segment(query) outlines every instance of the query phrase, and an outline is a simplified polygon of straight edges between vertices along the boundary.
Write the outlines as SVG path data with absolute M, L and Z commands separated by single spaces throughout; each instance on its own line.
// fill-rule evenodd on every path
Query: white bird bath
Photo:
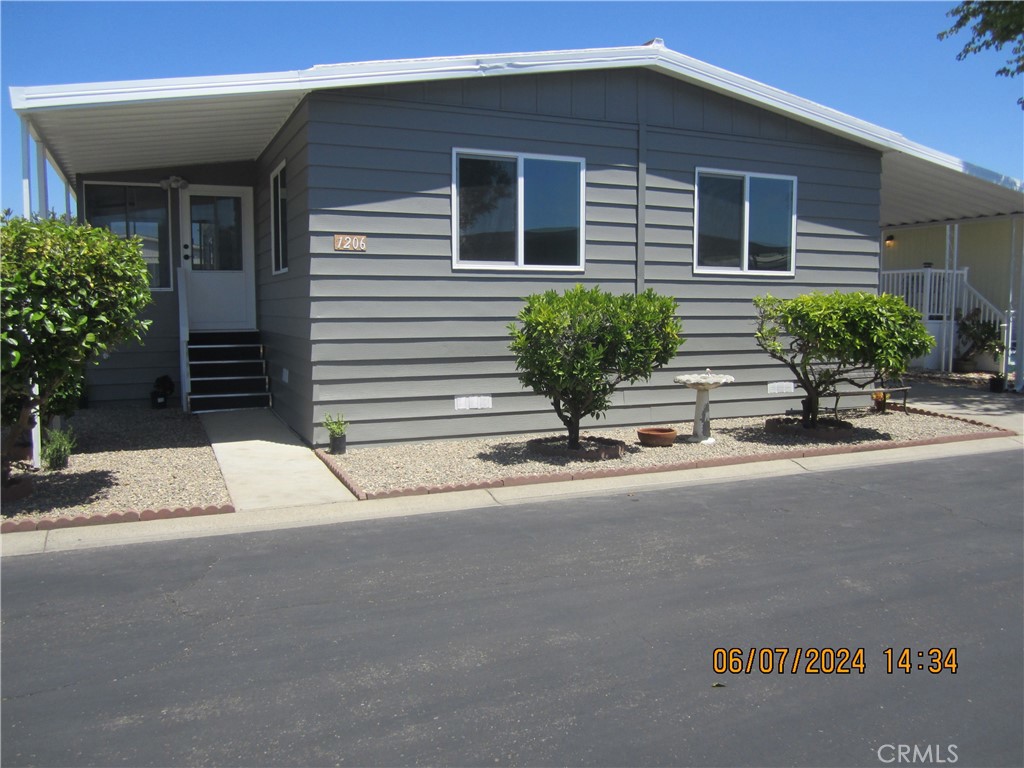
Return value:
M 674 381 L 697 391 L 692 437 L 688 438 L 688 442 L 700 443 L 709 445 L 715 442 L 710 435 L 710 391 L 724 384 L 735 382 L 733 375 L 713 374 L 709 371 L 699 374 L 687 374 L 674 377 Z

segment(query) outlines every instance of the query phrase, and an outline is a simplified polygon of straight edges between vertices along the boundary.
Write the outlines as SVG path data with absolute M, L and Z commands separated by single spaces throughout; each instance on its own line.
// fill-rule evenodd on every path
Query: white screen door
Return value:
M 243 329 L 255 328 L 255 298 L 252 193 L 250 188 L 197 185 L 192 185 L 181 191 L 182 261 L 188 271 L 189 323 L 192 330 Z

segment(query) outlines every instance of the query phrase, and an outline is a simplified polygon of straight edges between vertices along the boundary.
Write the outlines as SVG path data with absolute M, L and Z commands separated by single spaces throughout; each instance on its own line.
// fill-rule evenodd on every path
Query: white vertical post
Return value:
M 22 215 L 28 219 L 31 215 L 31 181 L 30 140 L 29 129 L 27 121 L 23 118 L 21 122 L 21 143 L 22 165 Z
M 70 224 L 72 222 L 71 205 L 71 190 L 69 182 L 64 178 L 65 208 L 65 222 Z
M 32 216 L 31 196 L 31 149 L 30 130 L 26 120 L 22 118 L 21 126 L 22 174 L 22 197 L 23 215 L 26 219 Z M 39 415 L 37 411 L 34 425 L 31 431 L 32 463 L 35 468 L 39 468 L 41 464 L 41 428 Z M 38 398 L 38 384 L 33 383 L 32 391 L 34 396 Z
M 37 185 L 38 205 L 37 209 L 40 217 L 45 218 L 49 213 L 48 193 L 47 182 L 47 160 L 45 147 L 37 140 L 36 147 Z
M 1016 334 L 1016 349 L 1014 353 L 1015 388 L 1016 392 L 1024 392 L 1024 228 L 1019 227 L 1020 217 L 1014 217 L 1011 232 L 1011 247 L 1018 258 L 1019 288 L 1017 295 Z M 1016 244 L 1018 236 L 1020 237 L 1020 245 Z
M 929 320 L 933 314 L 937 314 L 933 306 L 932 291 L 932 268 L 927 266 L 923 268 L 922 306 L 925 317 L 924 320 Z
M 949 270 L 951 250 L 951 226 L 947 224 L 945 228 L 946 232 L 942 292 L 942 311 L 944 319 L 944 333 L 940 359 L 940 370 L 947 372 L 952 371 L 950 354 L 951 343 L 954 327 L 954 321 L 952 315 L 952 308 L 949 294 L 950 274 Z
M 950 350 L 950 373 L 953 368 L 953 363 L 958 345 L 958 341 L 956 329 L 955 318 L 956 310 L 959 305 L 959 293 L 958 256 L 959 224 L 952 225 L 952 252 L 953 260 L 952 275 L 953 279 L 950 288 L 950 306 L 952 311 L 953 323 L 951 330 L 949 342 Z

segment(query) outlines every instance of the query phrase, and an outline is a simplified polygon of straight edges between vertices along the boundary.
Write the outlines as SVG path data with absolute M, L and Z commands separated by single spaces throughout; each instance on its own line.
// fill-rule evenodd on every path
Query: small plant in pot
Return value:
M 347 437 L 346 435 L 348 424 L 344 419 L 343 414 L 339 413 L 336 418 L 330 414 L 325 414 L 324 419 L 324 426 L 327 430 L 329 434 L 329 449 L 331 454 L 340 455 L 346 453 L 347 447 Z
M 1004 393 L 1007 389 L 1007 379 L 1005 375 L 1000 373 L 997 373 L 992 376 L 989 381 L 989 390 L 994 393 Z
M 173 394 L 175 386 L 173 381 L 168 375 L 163 375 L 155 380 L 151 393 L 151 408 L 158 409 L 166 408 L 169 398 Z

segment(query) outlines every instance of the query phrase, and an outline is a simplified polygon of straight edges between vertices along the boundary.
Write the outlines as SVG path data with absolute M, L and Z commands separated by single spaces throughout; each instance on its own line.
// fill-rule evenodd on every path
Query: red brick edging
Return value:
M 0 533 L 11 533 L 119 523 L 192 517 L 232 513 L 236 512 L 232 505 L 212 506 L 205 507 L 148 509 L 141 511 L 130 510 L 122 513 L 114 513 L 85 516 L 47 518 L 36 520 L 7 521 L 0 524 Z
M 611 467 L 573 472 L 561 472 L 522 476 L 471 483 L 408 487 L 373 493 L 366 492 L 340 467 L 335 464 L 331 455 L 322 449 L 316 449 L 315 453 L 330 471 L 360 500 L 380 499 L 435 494 L 459 491 L 625 476 L 717 467 L 780 460 L 836 455 L 961 442 L 1010 436 L 1018 433 L 981 422 L 908 406 L 905 412 L 936 417 L 987 427 L 990 431 L 956 435 L 951 435 L 892 443 L 850 444 L 813 448 L 778 451 L 770 453 L 689 461 L 650 467 Z M 890 405 L 889 410 L 904 410 L 901 406 Z

